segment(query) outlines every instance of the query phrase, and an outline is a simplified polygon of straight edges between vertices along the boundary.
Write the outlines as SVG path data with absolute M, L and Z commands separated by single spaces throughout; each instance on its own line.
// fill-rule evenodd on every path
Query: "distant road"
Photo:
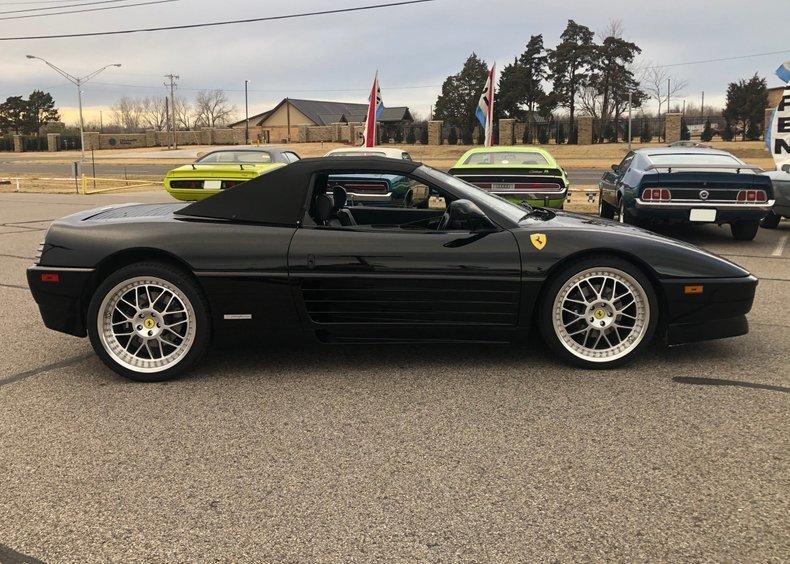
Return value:
M 71 176 L 71 165 L 67 163 L 28 162 L 18 161 L 11 162 L 0 157 L 0 177 L 21 174 L 49 175 L 56 177 Z M 121 176 L 125 172 L 131 176 L 141 175 L 162 176 L 169 170 L 178 165 L 171 164 L 123 164 L 108 162 L 96 163 L 96 176 L 106 175 Z M 567 169 L 571 183 L 575 185 L 595 185 L 603 173 L 603 169 L 592 168 Z M 92 174 L 92 168 L 89 163 L 83 171 L 87 174 Z

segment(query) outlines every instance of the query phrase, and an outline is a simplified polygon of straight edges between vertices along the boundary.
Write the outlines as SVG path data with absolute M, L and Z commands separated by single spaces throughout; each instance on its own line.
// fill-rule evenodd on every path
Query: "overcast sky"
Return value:
M 642 60 L 662 65 L 788 49 L 784 54 L 731 61 L 673 67 L 671 73 L 689 84 L 682 94 L 697 103 L 704 89 L 707 103 L 722 104 L 728 81 L 758 73 L 768 79 L 769 87 L 781 84 L 772 71 L 790 56 L 787 23 L 788 0 L 665 0 L 658 2 L 615 0 L 438 0 L 432 3 L 344 14 L 186 30 L 91 38 L 0 42 L 0 99 L 40 89 L 53 93 L 66 121 L 74 121 L 75 88 L 39 61 L 26 60 L 27 52 L 44 58 L 80 77 L 107 63 L 122 63 L 123 67 L 106 71 L 84 87 L 84 100 L 89 120 L 122 96 L 164 96 L 163 74 L 180 74 L 178 93 L 192 99 L 198 89 L 225 88 L 243 116 L 243 80 L 250 79 L 250 114 L 267 109 L 284 97 L 365 102 L 374 71 L 379 69 L 383 100 L 386 106 L 408 105 L 425 118 L 445 76 L 458 71 L 466 57 L 473 51 L 489 63 L 495 60 L 500 68 L 521 52 L 530 35 L 542 33 L 547 47 L 555 45 L 569 18 L 600 31 L 613 17 L 622 21 L 625 37 L 642 47 Z M 0 21 L 0 37 L 99 31 L 239 19 L 381 3 L 385 0 L 179 0 L 167 3 L 88 13 Z M 0 12 L 91 1 L 87 0 L 58 0 L 43 5 L 42 1 L 0 0 Z M 126 0 L 123 4 L 147 0 Z

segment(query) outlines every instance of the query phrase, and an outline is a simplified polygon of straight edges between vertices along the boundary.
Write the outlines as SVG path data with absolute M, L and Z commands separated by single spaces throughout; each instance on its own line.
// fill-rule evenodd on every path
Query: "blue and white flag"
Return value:
M 786 83 L 790 83 L 790 61 L 786 61 L 776 69 L 776 74 L 782 81 Z
M 494 79 L 495 65 L 492 65 L 487 77 L 484 89 L 480 97 L 475 113 L 477 118 L 484 130 L 485 134 L 485 139 L 484 146 L 492 146 L 493 128 L 494 87 Z

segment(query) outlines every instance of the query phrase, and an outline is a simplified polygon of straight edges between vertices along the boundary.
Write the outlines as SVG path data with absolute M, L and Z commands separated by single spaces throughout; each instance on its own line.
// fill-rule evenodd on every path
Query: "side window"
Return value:
M 295 153 L 291 152 L 284 152 L 284 155 L 287 162 L 295 162 L 301 159 Z
M 444 210 L 447 204 L 446 198 L 435 189 L 413 178 L 394 174 L 360 174 L 351 174 L 330 175 L 328 179 L 329 192 L 335 186 L 342 186 L 347 193 L 346 207 L 389 207 Z
M 402 154 L 402 159 L 408 161 L 412 161 L 412 159 L 409 153 L 404 151 Z
M 621 162 L 619 166 L 619 174 L 623 174 L 627 171 L 633 160 L 635 156 L 635 152 L 629 152 Z

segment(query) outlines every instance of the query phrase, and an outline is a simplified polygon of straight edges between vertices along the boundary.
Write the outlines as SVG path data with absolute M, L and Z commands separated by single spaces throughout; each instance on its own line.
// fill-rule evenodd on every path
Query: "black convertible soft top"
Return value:
M 289 225 L 296 225 L 302 218 L 311 179 L 315 173 L 328 172 L 342 174 L 365 173 L 384 173 L 409 174 L 422 164 L 417 162 L 379 157 L 323 157 L 304 159 L 273 170 L 242 184 L 185 207 L 175 213 L 180 216 L 186 216 Z

